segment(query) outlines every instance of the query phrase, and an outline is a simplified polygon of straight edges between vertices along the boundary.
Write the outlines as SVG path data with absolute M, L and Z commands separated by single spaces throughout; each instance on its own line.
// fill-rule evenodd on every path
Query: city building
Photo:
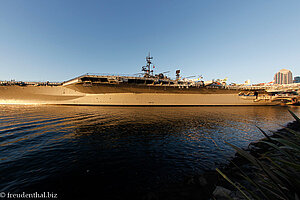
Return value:
M 296 76 L 295 78 L 294 76 L 294 83 L 300 83 L 300 76 Z
M 283 69 L 281 70 L 275 74 L 274 79 L 274 84 L 289 84 L 293 83 L 293 78 L 292 73 L 291 71 L 286 69 Z

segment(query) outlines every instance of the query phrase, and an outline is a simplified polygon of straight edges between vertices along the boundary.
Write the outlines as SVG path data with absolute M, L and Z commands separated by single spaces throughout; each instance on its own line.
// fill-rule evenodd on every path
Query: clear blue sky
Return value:
M 145 64 L 145 57 L 150 51 L 153 56 L 157 72 L 171 71 L 170 75 L 175 76 L 175 69 L 182 69 L 182 76 L 201 75 L 207 80 L 228 77 L 230 82 L 243 82 L 248 79 L 253 83 L 272 81 L 274 74 L 282 68 L 290 69 L 295 77 L 300 74 L 300 1 L 270 0 L 173 0 L 154 0 L 150 1 L 136 0 L 108 0 L 104 1 L 72 0 L 0 0 L 0 80 L 8 80 L 63 81 L 85 73 L 119 73 L 132 74 L 140 72 L 141 67 Z

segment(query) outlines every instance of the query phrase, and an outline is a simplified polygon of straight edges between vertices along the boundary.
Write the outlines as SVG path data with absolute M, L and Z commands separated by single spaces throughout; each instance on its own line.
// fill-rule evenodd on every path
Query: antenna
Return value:
M 152 59 L 154 58 L 150 56 L 150 51 L 148 55 L 146 58 L 147 65 L 142 67 L 142 71 L 146 72 L 144 73 L 144 77 L 151 77 L 150 73 L 152 73 L 152 77 L 153 75 L 153 70 L 151 70 L 151 63 L 152 65 L 151 59 Z
M 197 76 L 187 76 L 189 77 L 185 77 L 188 78 L 193 78 Z

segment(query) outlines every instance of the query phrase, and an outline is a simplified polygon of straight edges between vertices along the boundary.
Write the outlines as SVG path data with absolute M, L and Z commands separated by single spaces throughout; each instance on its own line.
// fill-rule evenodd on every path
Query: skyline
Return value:
M 300 15 L 298 11 L 300 7 L 300 2 L 294 1 L 285 2 L 281 1 L 264 2 L 260 1 L 190 1 L 186 2 L 180 1 L 105 1 L 9 1 L 1 0 L 0 5 L 0 80 L 45 81 L 64 81 L 86 73 L 108 73 L 135 74 L 140 72 L 149 51 L 154 58 L 153 62 L 157 73 L 171 70 L 170 76 L 175 77 L 175 70 L 180 69 L 183 76 L 202 75 L 205 80 L 228 78 L 228 83 L 233 82 L 242 83 L 250 78 L 251 83 L 268 82 L 272 81 L 275 73 L 284 68 L 291 70 L 294 77 L 300 75 L 299 40 L 300 30 L 299 23 Z

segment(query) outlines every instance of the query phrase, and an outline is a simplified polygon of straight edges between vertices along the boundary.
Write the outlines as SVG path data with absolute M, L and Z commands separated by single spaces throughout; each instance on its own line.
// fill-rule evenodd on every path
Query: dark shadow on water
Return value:
M 1 159 L 0 158 L 1 191 L 14 192 L 57 192 L 59 197 L 80 198 L 88 199 L 97 197 L 105 199 L 139 199 L 149 192 L 158 190 L 166 185 L 182 181 L 187 176 L 201 173 L 205 170 L 210 170 L 224 163 L 234 152 L 231 148 L 224 144 L 224 140 L 244 148 L 251 142 L 263 137 L 255 127 L 257 125 L 265 129 L 276 129 L 279 125 L 291 120 L 289 114 L 284 112 L 286 108 L 276 107 L 150 107 L 100 107 L 41 106 L 22 109 L 18 107 L 5 107 L 5 118 L 0 119 L 0 131 L 3 135 L 0 141 Z M 14 136 L 6 138 L 5 133 Z M 6 119 L 15 119 L 10 121 Z

